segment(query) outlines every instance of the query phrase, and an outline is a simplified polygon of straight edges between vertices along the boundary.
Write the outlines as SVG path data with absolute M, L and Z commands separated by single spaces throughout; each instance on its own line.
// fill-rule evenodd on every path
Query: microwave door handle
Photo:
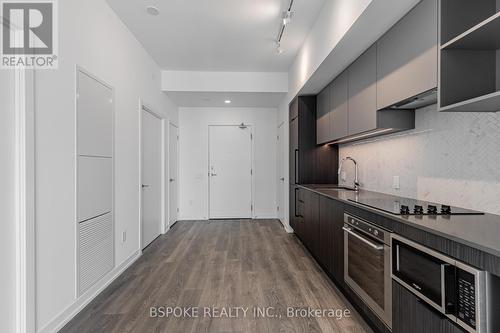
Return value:
M 365 238 L 358 234 L 353 232 L 352 229 L 345 227 L 342 228 L 342 229 L 349 234 L 355 237 L 369 246 L 378 251 L 380 251 L 384 249 L 384 247 L 383 245 L 379 245 Z
M 446 293 L 445 274 L 446 264 L 442 264 L 441 267 L 441 305 L 444 312 L 445 314 L 446 312 Z

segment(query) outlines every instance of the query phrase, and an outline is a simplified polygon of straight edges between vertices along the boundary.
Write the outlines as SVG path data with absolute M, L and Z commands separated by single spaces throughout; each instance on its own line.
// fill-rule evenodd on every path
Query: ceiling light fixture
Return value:
M 150 15 L 152 16 L 156 16 L 159 15 L 160 12 L 158 8 L 154 6 L 147 6 L 146 8 L 146 12 Z
M 283 48 L 282 50 L 281 46 L 279 42 L 275 43 L 277 44 L 276 47 L 277 47 L 276 51 L 278 54 L 282 54 L 283 52 Z
M 224 103 L 226 104 L 230 104 L 231 102 L 231 100 L 225 100 Z
M 294 0 L 290 0 L 289 5 L 287 10 L 283 12 L 281 19 L 282 20 L 280 26 L 280 27 L 276 41 L 277 53 L 279 54 L 283 53 L 283 51 L 281 47 L 281 41 L 286 27 L 291 21 L 291 19 L 293 15 L 292 9 L 293 3 Z
M 293 13 L 289 10 L 284 12 L 283 11 L 283 16 L 282 21 L 283 19 L 283 25 L 285 25 L 285 26 L 291 22 L 291 18 Z

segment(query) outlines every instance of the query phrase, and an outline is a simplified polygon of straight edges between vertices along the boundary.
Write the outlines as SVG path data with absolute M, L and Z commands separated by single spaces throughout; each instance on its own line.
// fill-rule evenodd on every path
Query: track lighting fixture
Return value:
M 281 22 L 280 27 L 277 38 L 276 39 L 276 48 L 277 54 L 279 54 L 283 53 L 283 49 L 281 47 L 281 41 L 286 27 L 291 21 L 293 14 L 292 10 L 293 0 L 290 0 L 290 1 L 289 5 L 286 11 L 283 11 L 283 13 L 281 17 Z

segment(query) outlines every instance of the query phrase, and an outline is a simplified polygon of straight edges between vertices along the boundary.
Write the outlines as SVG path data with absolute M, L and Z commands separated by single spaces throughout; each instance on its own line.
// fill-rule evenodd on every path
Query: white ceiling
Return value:
M 177 106 L 182 107 L 245 107 L 268 108 L 277 108 L 279 104 L 283 99 L 285 97 L 286 93 L 240 92 L 169 92 L 165 92 L 169 97 Z M 224 100 L 230 100 L 231 104 L 226 104 Z
M 284 72 L 288 70 L 309 30 L 316 19 L 325 0 L 294 0 L 293 9 L 294 13 L 291 24 L 287 26 L 282 42 L 284 52 L 278 56 L 274 42 L 279 31 L 281 12 L 288 6 L 289 0 L 219 0 L 215 1 L 199 0 L 106 0 L 109 4 L 163 69 L 174 70 L 229 71 L 261 71 Z M 159 16 L 150 16 L 145 12 L 148 5 L 155 5 L 160 11 Z

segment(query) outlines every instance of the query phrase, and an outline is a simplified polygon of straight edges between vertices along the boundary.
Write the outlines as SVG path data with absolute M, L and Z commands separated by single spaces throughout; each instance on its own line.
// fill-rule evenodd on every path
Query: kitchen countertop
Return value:
M 363 190 L 357 192 L 346 190 L 333 190 L 320 187 L 330 187 L 338 185 L 296 185 L 318 194 L 385 217 L 395 221 L 407 224 L 425 231 L 457 242 L 477 249 L 486 252 L 495 256 L 500 257 L 500 215 L 487 214 L 481 215 L 462 215 L 440 216 L 429 216 L 425 215 L 415 216 L 401 216 L 392 214 L 372 208 L 366 206 L 352 201 L 377 198 L 378 199 L 399 199 L 396 196 L 375 192 Z

